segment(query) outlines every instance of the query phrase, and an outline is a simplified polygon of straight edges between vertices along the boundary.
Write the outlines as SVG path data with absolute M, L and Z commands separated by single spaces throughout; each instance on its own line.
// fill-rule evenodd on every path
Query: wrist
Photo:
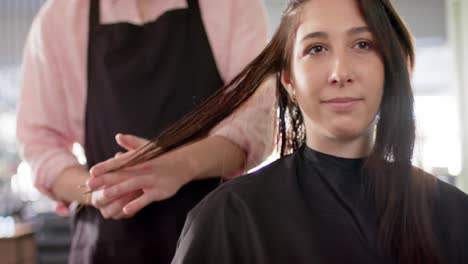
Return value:
M 179 179 L 182 186 L 194 180 L 198 179 L 198 176 L 202 174 L 202 165 L 199 159 L 190 150 L 190 146 L 187 148 L 183 147 L 171 153 L 168 153 L 165 160 L 171 160 L 170 164 L 177 168 L 177 176 Z
M 66 169 L 58 176 L 52 184 L 51 189 L 55 199 L 66 203 L 70 203 L 74 201 L 84 201 L 83 193 L 86 191 L 86 182 L 89 178 L 89 174 L 86 168 L 82 166 L 74 166 Z

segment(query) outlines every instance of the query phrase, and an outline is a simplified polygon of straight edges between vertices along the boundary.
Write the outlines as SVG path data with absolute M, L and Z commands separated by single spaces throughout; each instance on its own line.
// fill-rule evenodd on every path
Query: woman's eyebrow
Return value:
M 361 26 L 363 27 L 354 27 L 348 30 L 347 29 L 347 34 L 350 35 L 354 35 L 362 33 L 372 33 L 372 32 L 369 27 L 365 26 Z
M 309 33 L 302 38 L 301 42 L 303 42 L 308 39 L 315 38 L 328 38 L 328 33 L 320 31 L 316 32 L 313 32 Z
M 301 42 L 303 42 L 308 39 L 319 38 L 328 38 L 329 36 L 329 34 L 323 31 L 315 31 L 317 32 L 313 32 L 309 33 L 302 38 Z M 354 35 L 362 33 L 372 33 L 369 27 L 365 26 L 360 26 L 362 27 L 354 27 L 347 30 L 346 33 L 348 35 Z

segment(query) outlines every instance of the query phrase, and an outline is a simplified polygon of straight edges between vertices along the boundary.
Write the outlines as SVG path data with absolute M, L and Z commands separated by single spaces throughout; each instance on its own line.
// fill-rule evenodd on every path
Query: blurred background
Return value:
M 468 0 L 393 0 L 394 4 L 403 16 L 415 37 L 416 47 L 416 64 L 413 81 L 417 127 L 417 141 L 413 163 L 467 192 L 468 190 L 468 152 L 468 108 L 465 103 L 468 99 Z M 28 164 L 20 160 L 15 135 L 16 104 L 20 90 L 22 51 L 29 28 L 34 17 L 45 0 L 0 0 L 0 76 L 0 257 L 0 263 L 66 263 L 69 241 L 69 223 L 67 218 L 56 216 L 53 212 L 54 204 L 36 190 L 33 185 L 33 179 Z M 271 33 L 278 25 L 285 0 L 265 0 L 270 19 Z M 82 152 L 77 144 L 75 154 L 83 160 Z

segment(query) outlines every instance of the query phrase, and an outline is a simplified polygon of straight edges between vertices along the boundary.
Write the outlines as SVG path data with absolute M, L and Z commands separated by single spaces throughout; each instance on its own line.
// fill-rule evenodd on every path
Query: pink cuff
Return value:
M 65 169 L 74 166 L 79 165 L 79 163 L 75 157 L 71 154 L 65 154 L 63 153 L 57 154 L 56 150 L 51 152 L 48 152 L 41 156 L 41 158 L 37 160 L 36 164 L 32 164 L 32 174 L 36 176 L 35 182 L 35 186 L 38 190 L 52 199 L 57 201 L 57 198 L 53 194 L 51 188 L 54 182 L 60 175 Z

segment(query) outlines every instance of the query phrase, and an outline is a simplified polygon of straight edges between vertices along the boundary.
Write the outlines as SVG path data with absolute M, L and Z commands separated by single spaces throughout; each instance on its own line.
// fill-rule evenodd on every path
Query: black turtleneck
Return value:
M 368 246 L 370 250 L 375 251 L 377 224 L 375 211 L 371 206 L 371 198 L 368 192 L 367 177 L 363 170 L 364 158 L 351 159 L 338 157 L 322 153 L 308 147 L 303 147 L 300 151 L 301 155 L 300 162 L 297 171 L 298 185 L 305 200 L 311 210 L 317 214 L 324 212 L 329 212 L 328 216 L 333 217 L 324 217 L 329 225 L 336 225 L 340 227 L 333 229 L 336 234 L 330 234 L 331 237 L 340 236 L 345 233 L 352 234 L 356 241 L 364 244 Z

